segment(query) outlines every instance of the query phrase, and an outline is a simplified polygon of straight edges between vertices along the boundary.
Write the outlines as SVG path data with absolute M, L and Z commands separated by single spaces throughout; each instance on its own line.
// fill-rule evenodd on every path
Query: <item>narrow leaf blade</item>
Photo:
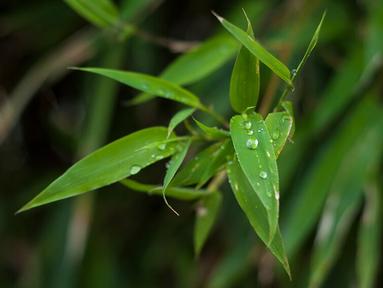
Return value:
M 39 194 L 22 208 L 19 212 L 24 211 L 45 204 L 77 195 L 108 185 L 130 176 L 138 173 L 143 168 L 171 155 L 176 151 L 176 147 L 179 143 L 178 138 L 174 137 L 167 139 L 167 129 L 164 127 L 154 127 L 141 130 L 119 139 L 95 151 L 79 161 L 67 170 L 62 176 L 58 178 Z M 159 145 L 166 145 L 165 149 L 159 149 Z
M 194 231 L 194 244 L 195 254 L 199 255 L 201 251 L 203 246 L 207 239 L 210 233 L 218 215 L 219 210 L 222 204 L 222 198 L 221 193 L 217 191 L 203 198 L 200 202 L 196 212 L 196 217 Z
M 246 115 L 246 119 L 242 116 L 237 115 L 230 120 L 230 131 L 235 151 L 240 165 L 249 182 L 261 201 L 267 212 L 270 229 L 269 241 L 272 240 L 278 226 L 279 202 L 279 178 L 277 165 L 271 138 L 267 130 L 265 123 L 260 115 L 256 113 Z
M 214 14 L 221 23 L 227 30 L 230 33 L 245 47 L 255 56 L 263 63 L 272 70 L 272 71 L 289 85 L 292 86 L 291 75 L 290 71 L 284 64 L 265 49 L 261 44 L 251 37 L 243 30 L 234 25 L 228 21 L 221 17 L 216 14 Z
M 290 134 L 292 129 L 293 121 L 292 117 L 286 112 L 274 112 L 268 114 L 265 120 L 266 125 L 272 140 L 272 143 L 276 157 L 278 157 L 283 149 Z
M 278 227 L 276 230 L 274 238 L 270 243 L 269 239 L 270 231 L 268 216 L 268 213 L 260 199 L 247 178 L 239 164 L 238 159 L 234 156 L 234 160 L 228 163 L 227 170 L 230 184 L 238 203 L 245 214 L 251 225 L 261 240 L 267 245 L 270 250 L 282 265 L 291 279 L 291 275 L 287 257 L 284 249 L 282 237 Z
M 167 99 L 182 103 L 190 106 L 204 110 L 203 106 L 200 102 L 197 96 L 193 94 L 185 89 L 175 84 L 157 77 L 135 72 L 131 72 L 111 69 L 97 68 L 76 68 L 77 70 L 89 72 L 104 76 L 112 79 L 142 91 L 148 93 Z

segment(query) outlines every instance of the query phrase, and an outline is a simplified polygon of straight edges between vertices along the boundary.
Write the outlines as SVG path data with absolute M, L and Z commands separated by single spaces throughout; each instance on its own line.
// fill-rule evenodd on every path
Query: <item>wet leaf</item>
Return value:
M 265 120 L 266 125 L 272 140 L 272 146 L 273 144 L 275 154 L 277 158 L 283 149 L 290 134 L 292 129 L 293 121 L 292 117 L 286 112 L 274 112 L 268 114 Z
M 230 132 L 235 151 L 240 165 L 250 184 L 255 192 L 258 196 L 267 212 L 270 229 L 269 230 L 269 243 L 273 238 L 278 226 L 279 202 L 279 178 L 277 164 L 271 137 L 270 136 L 265 123 L 260 115 L 255 113 L 240 116 L 238 115 L 233 117 L 230 122 Z
M 227 169 L 230 184 L 238 203 L 258 236 L 268 247 L 272 253 L 277 258 L 284 268 L 287 274 L 291 277 L 288 261 L 284 248 L 281 234 L 277 226 L 274 236 L 271 242 L 269 236 L 270 238 L 269 214 L 267 210 L 250 183 L 247 176 L 244 173 L 236 157 L 234 157 L 233 161 L 229 162 Z
M 135 174 L 145 167 L 154 163 L 175 153 L 180 140 L 174 136 L 167 139 L 167 129 L 163 127 L 154 127 L 141 130 L 119 139 L 99 149 L 80 160 L 66 171 L 62 176 L 58 178 L 39 194 L 22 208 L 19 212 L 24 211 L 45 204 L 77 195 L 108 185 Z
M 104 76 L 112 79 L 142 91 L 167 99 L 182 103 L 199 109 L 206 110 L 200 102 L 197 96 L 177 85 L 168 81 L 152 76 L 140 73 L 109 69 L 99 68 L 74 68 L 77 70 L 89 72 Z
M 230 136 L 230 134 L 229 132 L 222 129 L 220 129 L 216 127 L 210 127 L 197 120 L 194 117 L 193 119 L 194 121 L 197 125 L 204 133 L 207 138 L 211 139 L 215 139 L 220 140 L 218 139 L 226 138 Z

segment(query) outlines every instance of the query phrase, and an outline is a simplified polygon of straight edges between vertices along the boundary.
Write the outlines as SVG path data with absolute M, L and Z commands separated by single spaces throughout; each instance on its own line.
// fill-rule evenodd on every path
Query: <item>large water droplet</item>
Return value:
M 263 179 L 265 179 L 269 176 L 268 175 L 266 171 L 261 171 L 259 174 L 259 176 Z
M 131 166 L 130 170 L 130 174 L 133 175 L 134 175 L 140 172 L 141 171 L 141 167 L 137 165 L 132 165 L 134 166 Z
M 253 150 L 257 148 L 258 144 L 258 140 L 256 139 L 248 139 L 246 143 L 247 148 L 248 148 Z
M 166 149 L 166 144 L 164 143 L 160 144 L 157 146 L 158 149 L 162 151 Z
M 251 130 L 252 125 L 253 124 L 249 121 L 245 121 L 244 124 L 245 129 L 249 130 L 250 128 Z
M 276 140 L 278 139 L 280 135 L 280 131 L 277 129 L 273 131 L 272 133 L 272 137 L 275 141 Z

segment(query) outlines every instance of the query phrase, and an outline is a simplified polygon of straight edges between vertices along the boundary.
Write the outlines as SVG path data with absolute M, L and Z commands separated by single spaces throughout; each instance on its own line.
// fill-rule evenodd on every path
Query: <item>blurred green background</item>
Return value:
M 312 1 L 288 0 L 221 1 L 205 0 L 182 1 L 170 0 L 116 0 L 121 21 L 139 28 L 133 35 L 122 35 L 116 27 L 95 27 L 64 2 L 57 0 L 1 0 L 0 8 L 0 287 L 298 287 L 341 287 L 379 287 L 383 285 L 381 264 L 382 172 L 383 114 L 382 100 L 383 86 L 383 1 L 316 0 Z M 100 77 L 69 70 L 70 66 L 99 66 L 137 71 L 157 75 L 181 54 L 219 33 L 228 36 L 211 13 L 211 9 L 244 28 L 243 7 L 253 22 L 256 37 L 292 69 L 298 64 L 325 9 L 328 13 L 317 46 L 299 78 L 292 98 L 297 126 L 295 138 L 279 160 L 281 181 L 281 228 L 292 269 L 293 281 L 289 281 L 256 236 L 237 204 L 227 184 L 223 187 L 224 205 L 211 236 L 199 257 L 193 255 L 193 226 L 196 204 L 172 201 L 182 215 L 178 218 L 165 206 L 161 198 L 137 193 L 115 184 L 84 196 L 62 201 L 16 215 L 17 210 L 79 158 L 108 142 L 137 130 L 154 125 L 165 125 L 180 106 L 157 98 L 137 107 L 126 104 L 137 92 Z M 232 113 L 228 97 L 230 76 L 236 51 L 199 81 L 186 86 L 229 118 Z M 277 100 L 284 86 L 263 66 L 261 96 Z M 149 183 L 161 183 L 165 164 L 159 163 L 141 173 L 139 179 Z

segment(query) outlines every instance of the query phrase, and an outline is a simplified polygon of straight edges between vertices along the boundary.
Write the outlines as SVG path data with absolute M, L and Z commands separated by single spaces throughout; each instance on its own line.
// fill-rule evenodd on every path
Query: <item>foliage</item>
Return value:
M 262 1 L 245 5 L 248 16 L 237 4 L 229 18 L 232 23 L 213 12 L 223 29 L 201 43 L 162 38 L 145 31 L 148 26 L 156 30 L 148 15 L 158 1 L 109 1 L 67 0 L 65 4 L 95 27 L 87 31 L 64 52 L 57 51 L 42 62 L 64 58 L 56 65 L 38 65 L 27 74 L 12 96 L 16 114 L 2 108 L 3 123 L 16 121 L 26 104 L 35 91 L 35 85 L 62 80 L 59 71 L 70 66 L 69 75 L 86 79 L 81 92 L 87 97 L 86 116 L 73 134 L 57 116 L 50 128 L 55 133 L 51 144 L 76 156 L 77 161 L 53 181 L 32 198 L 19 212 L 75 196 L 83 196 L 56 204 L 42 211 L 55 211 L 42 238 L 54 231 L 47 244 L 42 245 L 38 254 L 51 256 L 36 258 L 39 263 L 31 273 L 37 275 L 40 267 L 50 278 L 39 279 L 27 274 L 22 277 L 33 280 L 24 287 L 75 286 L 103 287 L 103 283 L 114 286 L 130 284 L 136 287 L 168 286 L 183 287 L 241 287 L 259 284 L 266 287 L 274 282 L 279 287 L 314 287 L 341 286 L 357 281 L 357 287 L 373 287 L 379 267 L 378 253 L 381 239 L 381 167 L 383 136 L 382 106 L 378 99 L 381 85 L 376 79 L 380 72 L 383 47 L 379 37 L 383 27 L 379 19 L 383 5 L 368 2 L 366 43 L 348 45 L 337 40 L 351 32 L 344 28 L 351 23 L 341 12 L 345 3 L 330 3 L 320 19 L 318 12 L 324 10 L 307 3 L 304 8 L 316 17 L 301 16 L 294 20 L 292 12 L 288 13 L 284 25 L 268 28 L 271 36 L 260 34 L 261 21 L 253 25 L 249 19 L 259 19 L 271 11 L 276 4 Z M 100 240 L 97 232 L 87 233 L 103 216 L 109 212 L 117 226 L 116 217 L 143 228 L 128 228 L 138 247 L 127 248 L 122 235 L 115 234 L 112 246 L 107 234 Z M 155 77 L 159 69 L 147 69 L 143 65 L 159 65 L 150 55 L 158 49 L 142 43 L 142 39 L 158 46 L 182 53 Z M 126 248 L 136 261 L 137 267 L 125 275 L 118 256 Z M 172 116 L 157 120 L 154 107 L 177 109 Z M 339 42 L 343 62 L 331 63 L 336 53 L 323 48 Z M 173 278 L 157 283 L 154 277 L 147 277 L 153 271 L 168 273 L 169 266 Z M 117 108 L 113 104 L 118 89 L 132 97 Z M 184 231 L 191 227 L 186 224 L 190 208 L 195 209 L 193 237 Z M 91 190 L 116 190 L 116 193 L 101 193 L 104 201 L 95 200 Z M 329 79 L 323 59 L 338 69 Z M 146 198 L 134 203 L 142 193 L 162 197 L 157 201 Z M 10 131 L 11 125 L 3 124 L 0 139 Z M 62 254 L 57 261 L 50 250 L 58 247 Z M 339 270 L 345 271 L 338 280 L 331 276 Z M 112 137 L 107 137 L 110 124 L 116 129 Z M 16 216 L 25 220 L 33 214 L 20 213 Z M 244 29 L 234 23 L 240 19 L 247 24 Z M 194 258 L 188 244 L 188 240 L 194 242 Z M 133 56 L 124 60 L 128 45 Z M 150 212 L 150 202 L 161 206 Z M 344 248 L 355 247 L 356 253 L 348 253 Z M 38 191 L 33 188 L 23 199 Z M 167 160 L 165 172 L 159 167 Z M 256 278 L 252 272 L 255 265 L 258 272 Z M 126 71 L 125 62 L 133 65 Z M 42 69 L 37 78 L 30 77 Z M 117 196 L 117 202 L 107 202 Z M 127 190 L 140 193 L 122 193 Z M 286 273 L 278 273 L 280 267 Z

